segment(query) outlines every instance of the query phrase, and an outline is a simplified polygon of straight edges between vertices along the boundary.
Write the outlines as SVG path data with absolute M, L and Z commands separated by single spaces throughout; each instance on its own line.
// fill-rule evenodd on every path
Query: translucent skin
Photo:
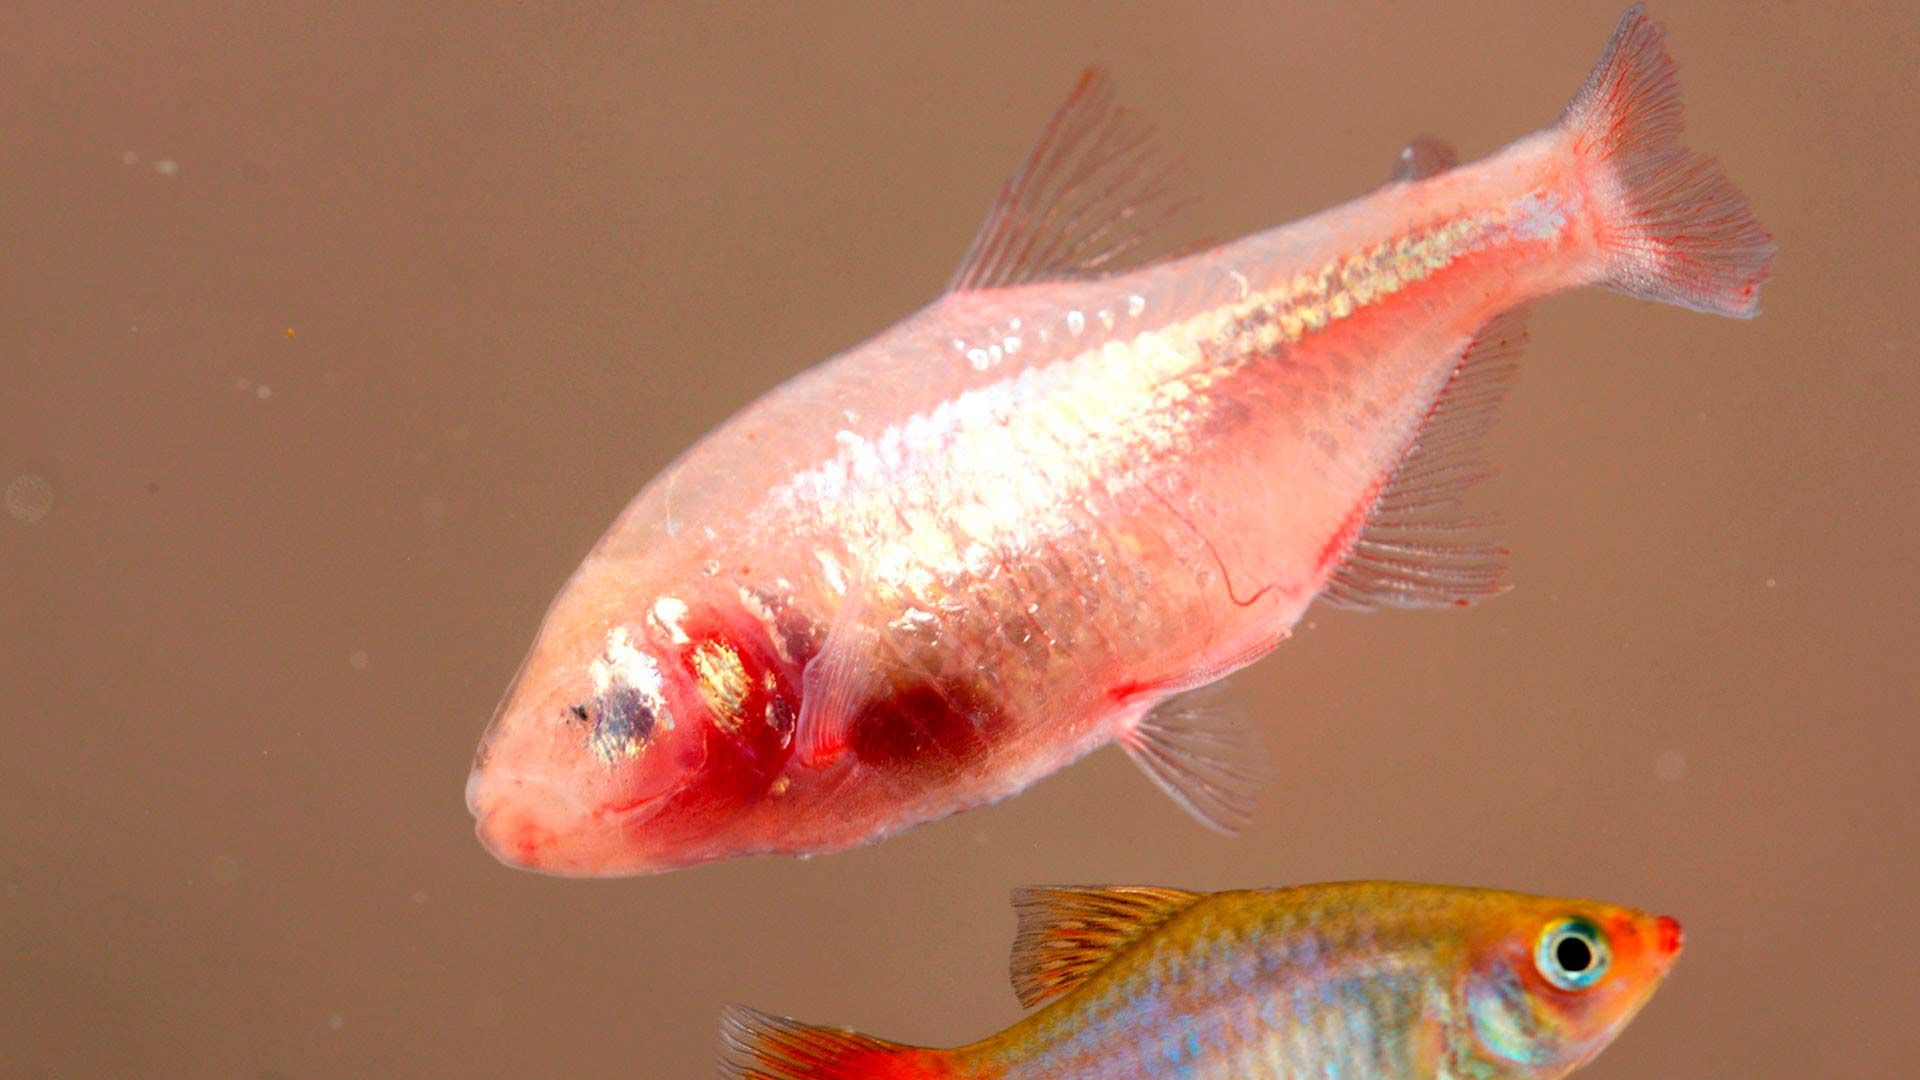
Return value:
M 1015 1078 L 1062 1076 L 1236 1078 L 1338 1077 L 1357 1080 L 1463 1077 L 1541 1080 L 1563 1076 L 1597 1056 L 1649 999 L 1679 955 L 1682 935 L 1675 920 L 1604 904 L 1437 886 L 1368 882 L 1209 895 L 1121 953 L 1074 989 L 996 1036 L 952 1051 L 923 1052 L 924 1070 L 903 1075 Z M 1584 918 L 1603 931 L 1612 956 L 1606 971 L 1592 987 L 1567 991 L 1549 982 L 1536 966 L 1535 947 L 1544 929 L 1570 917 Z
M 1327 581 L 1478 326 L 1503 309 L 1603 275 L 1588 167 L 1556 128 L 1430 180 L 1397 183 L 1317 216 L 1191 257 L 1111 278 L 956 293 L 773 391 L 709 435 L 640 492 L 559 595 L 482 745 L 468 792 L 483 841 L 504 861 L 561 874 L 636 874 L 747 853 L 834 851 L 1010 794 L 1124 733 L 1156 701 L 1250 662 L 1278 643 Z M 858 620 L 862 682 L 819 754 L 795 752 L 805 670 L 839 619 Z M 605 697 L 638 692 L 649 704 L 607 727 Z

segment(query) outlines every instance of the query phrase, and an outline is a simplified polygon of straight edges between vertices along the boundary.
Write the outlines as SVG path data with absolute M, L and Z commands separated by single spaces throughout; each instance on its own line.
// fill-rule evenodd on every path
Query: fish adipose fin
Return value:
M 736 1005 L 724 1008 L 720 1023 L 720 1076 L 729 1080 L 902 1080 L 949 1075 L 941 1063 L 945 1052 L 901 1045 L 847 1031 L 817 1027 Z
M 1459 154 L 1452 145 L 1431 135 L 1422 134 L 1416 136 L 1399 152 L 1391 178 L 1392 182 L 1406 182 L 1427 179 L 1455 167 L 1459 161 Z
M 1033 1008 L 1071 991 L 1134 942 L 1139 941 L 1200 899 L 1198 894 L 1172 889 L 1149 887 L 1039 887 L 1016 889 L 1012 896 L 1019 923 L 1009 963 L 1013 985 L 1022 1007 Z
M 1491 471 L 1477 456 L 1479 438 L 1495 424 L 1500 403 L 1517 372 L 1517 357 L 1527 339 L 1523 309 L 1515 309 L 1492 319 L 1473 336 L 1407 452 L 1375 500 L 1343 564 L 1332 575 L 1322 596 L 1336 606 L 1364 610 L 1392 607 L 1462 606 L 1502 591 L 1508 551 L 1480 539 L 1489 521 L 1467 515 L 1461 495 Z
M 1238 724 L 1230 713 L 1187 694 L 1156 705 L 1119 738 L 1122 746 L 1152 781 L 1203 824 L 1226 835 L 1235 835 L 1252 820 L 1256 791 L 1265 784 L 1269 773 L 1264 747 L 1255 733 Z
M 1710 313 L 1750 318 L 1758 313 L 1759 287 L 1769 273 L 1776 246 L 1754 216 L 1747 201 L 1711 159 L 1693 153 L 1680 144 L 1682 109 L 1674 64 L 1665 48 L 1663 28 L 1638 5 L 1626 11 L 1600 60 L 1561 117 L 1560 126 L 1570 136 L 1573 152 L 1591 170 L 1589 184 L 1602 207 L 1597 232 L 1607 263 L 1603 284 L 1627 294 Z
M 1115 105 L 1108 77 L 1098 67 L 1084 72 L 1067 100 L 1051 118 L 1029 156 L 1005 184 L 948 287 L 949 292 L 996 288 L 1041 281 L 1106 276 L 1152 261 L 1144 249 L 1150 237 L 1186 205 L 1175 193 L 1182 170 L 1158 152 L 1150 127 L 1135 114 Z

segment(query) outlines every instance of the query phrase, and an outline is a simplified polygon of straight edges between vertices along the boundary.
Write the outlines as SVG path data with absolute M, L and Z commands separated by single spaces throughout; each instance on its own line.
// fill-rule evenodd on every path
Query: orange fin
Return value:
M 1121 737 L 1121 745 L 1151 780 L 1201 823 L 1225 835 L 1235 835 L 1252 820 L 1256 791 L 1266 782 L 1269 771 L 1264 745 L 1256 733 L 1237 723 L 1232 713 L 1190 693 L 1164 701 L 1147 712 Z
M 1431 135 L 1423 134 L 1416 136 L 1399 152 L 1391 178 L 1392 182 L 1405 182 L 1423 180 L 1444 172 L 1456 166 L 1459 161 L 1458 152 L 1452 145 Z
M 1451 376 L 1410 447 L 1377 498 L 1344 563 L 1333 573 L 1322 596 L 1337 606 L 1352 608 L 1462 606 L 1502 591 L 1507 551 L 1478 538 L 1486 522 L 1466 515 L 1459 496 L 1489 471 L 1477 459 L 1478 440 L 1496 422 L 1498 407 L 1517 370 L 1516 358 L 1527 339 L 1523 310 L 1516 309 L 1490 319 L 1467 343 Z
M 903 1080 L 948 1076 L 948 1071 L 940 1065 L 944 1052 L 901 1045 L 843 1030 L 820 1028 L 735 1005 L 723 1010 L 720 1025 L 721 1045 L 719 1075 L 727 1080 Z
M 1085 71 L 1066 101 L 1052 117 L 1026 160 L 1006 182 L 947 289 L 951 292 L 995 288 L 1039 281 L 1104 276 L 1148 262 L 1142 250 L 1152 233 L 1169 221 L 1185 204 L 1175 196 L 1180 170 L 1156 150 L 1150 128 L 1134 114 L 1115 105 L 1108 78 L 1099 68 Z
M 1595 168 L 1594 192 L 1603 209 L 1598 238 L 1609 262 L 1605 284 L 1619 291 L 1704 312 L 1749 318 L 1758 313 L 1759 287 L 1769 274 L 1776 248 L 1745 199 L 1713 161 L 1681 146 L 1682 108 L 1674 64 L 1666 50 L 1664 30 L 1638 4 L 1624 14 L 1603 55 L 1559 121 L 1570 135 L 1574 153 Z
M 1014 890 L 1013 899 L 1019 922 L 1010 962 L 1013 987 L 1023 1007 L 1032 1008 L 1070 991 L 1134 942 L 1141 940 L 1201 898 L 1200 894 L 1157 887 L 1037 887 Z

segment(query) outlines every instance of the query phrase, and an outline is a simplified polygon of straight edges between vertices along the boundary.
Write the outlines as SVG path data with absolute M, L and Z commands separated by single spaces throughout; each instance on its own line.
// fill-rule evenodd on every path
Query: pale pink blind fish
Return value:
M 1330 211 L 1201 252 L 1129 269 L 1146 232 L 1166 215 L 1171 184 L 1137 119 L 1113 106 L 1103 77 L 1086 75 L 1005 189 L 945 297 L 776 389 L 718 428 L 643 489 L 558 595 L 482 743 L 467 790 L 482 840 L 504 861 L 560 874 L 638 874 L 748 853 L 832 852 L 1010 795 L 1102 745 L 1119 742 L 1163 788 L 1207 822 L 1229 829 L 1247 816 L 1248 760 L 1223 732 L 1166 703 L 1273 650 L 1316 597 L 1358 608 L 1465 604 L 1500 590 L 1503 553 L 1478 537 L 1457 498 L 1478 473 L 1471 442 L 1489 423 L 1523 340 L 1518 308 L 1557 290 L 1593 285 L 1711 313 L 1751 317 L 1775 248 L 1718 167 L 1680 146 L 1681 105 L 1661 29 L 1634 8 L 1557 124 L 1467 166 L 1432 139 L 1408 147 L 1394 182 Z

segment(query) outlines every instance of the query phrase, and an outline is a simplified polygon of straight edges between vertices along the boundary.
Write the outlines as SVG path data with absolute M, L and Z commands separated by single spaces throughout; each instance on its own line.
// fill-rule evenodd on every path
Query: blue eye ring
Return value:
M 1555 987 L 1568 991 L 1580 991 L 1592 987 L 1602 979 L 1610 966 L 1611 953 L 1605 933 L 1591 921 L 1578 917 L 1559 920 L 1550 924 L 1541 932 L 1535 947 L 1535 965 L 1542 977 Z

